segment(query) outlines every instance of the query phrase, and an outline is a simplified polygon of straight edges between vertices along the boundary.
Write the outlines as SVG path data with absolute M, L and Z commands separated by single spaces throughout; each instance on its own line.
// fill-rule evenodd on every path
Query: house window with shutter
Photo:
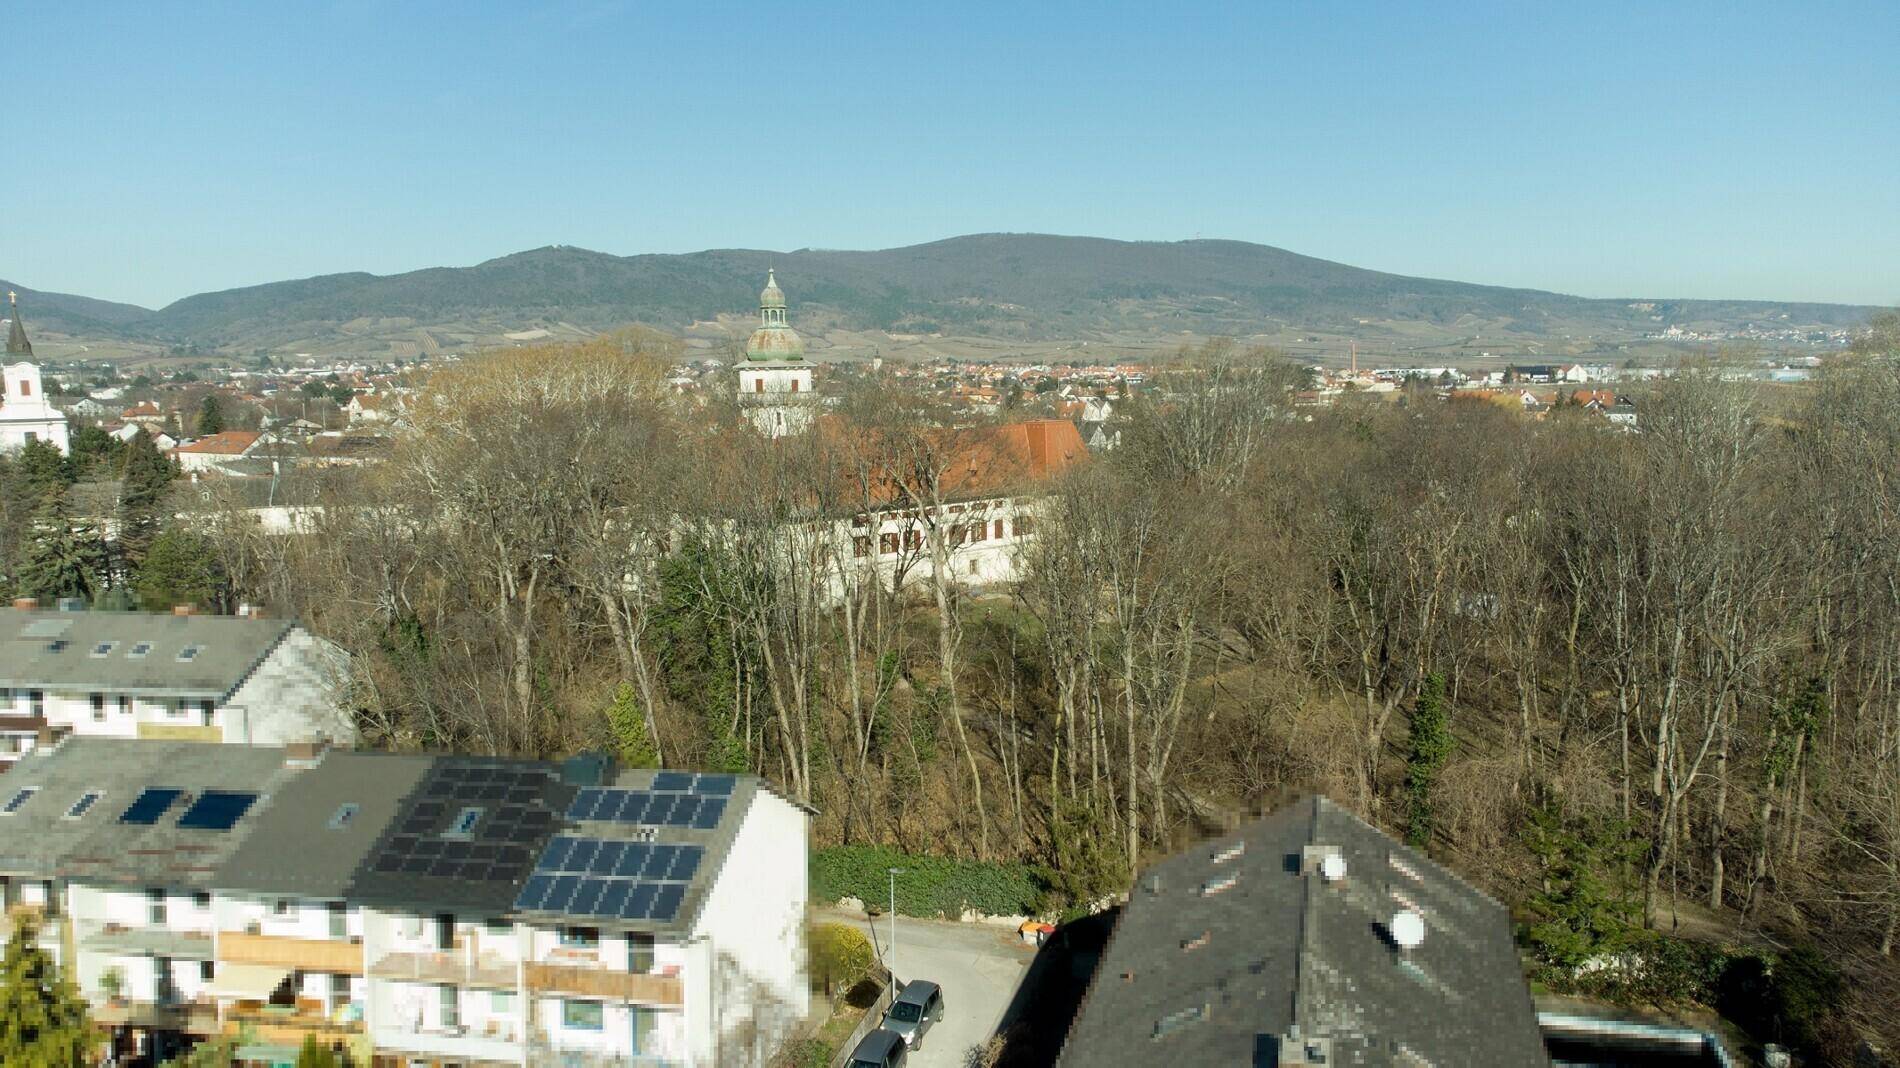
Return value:
M 880 552 L 887 555 L 897 553 L 899 549 L 898 535 L 894 532 L 885 532 L 879 535 Z

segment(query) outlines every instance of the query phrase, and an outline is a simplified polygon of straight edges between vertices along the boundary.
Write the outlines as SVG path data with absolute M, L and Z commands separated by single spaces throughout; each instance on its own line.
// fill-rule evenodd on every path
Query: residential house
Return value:
M 1546 1065 L 1550 1063 L 1515 946 L 1509 911 L 1450 872 L 1323 798 L 1309 797 L 1239 829 L 1156 863 L 1140 875 L 1115 925 L 1058 1064 L 1455 1065 Z
M 247 457 L 272 439 L 270 435 L 256 431 L 224 431 L 202 437 L 171 449 L 170 454 L 185 472 L 215 472 L 228 463 Z
M 342 698 L 347 681 L 347 654 L 290 619 L 43 609 L 24 599 L 0 611 L 0 771 L 34 747 L 42 734 L 57 733 L 224 743 L 280 743 L 317 740 L 351 741 L 356 733 Z
M 608 760 L 545 762 L 262 746 L 229 749 L 124 739 L 67 738 L 24 759 L 0 791 L 0 889 L 7 901 L 55 919 L 48 942 L 76 944 L 79 985 L 101 1019 L 124 1030 L 124 1051 L 163 1054 L 199 1038 L 248 1030 L 259 1040 L 240 1059 L 291 1059 L 306 1036 L 380 1065 L 763 1065 L 808 1010 L 803 947 L 808 812 L 751 777 L 648 770 L 613 774 Z

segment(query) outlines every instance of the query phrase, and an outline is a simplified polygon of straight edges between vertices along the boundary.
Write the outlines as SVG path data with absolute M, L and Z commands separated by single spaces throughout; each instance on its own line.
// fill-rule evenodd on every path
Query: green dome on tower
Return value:
M 789 325 L 787 319 L 787 303 L 783 292 L 776 283 L 775 272 L 769 269 L 767 283 L 760 296 L 760 327 L 751 334 L 746 343 L 746 358 L 755 361 L 780 361 L 803 360 L 804 348 L 802 338 Z

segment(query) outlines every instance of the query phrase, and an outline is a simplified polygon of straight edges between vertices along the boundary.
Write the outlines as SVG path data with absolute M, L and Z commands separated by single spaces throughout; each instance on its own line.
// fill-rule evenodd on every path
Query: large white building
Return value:
M 51 609 L 23 600 L 0 610 L 0 772 L 34 746 L 40 737 L 64 734 L 206 742 L 280 744 L 302 741 L 352 742 L 357 736 L 345 702 L 349 660 L 340 648 L 287 619 Z
M 65 961 L 100 1021 L 116 1028 L 121 1053 L 170 1053 L 198 1039 L 248 1029 L 258 1044 L 239 1052 L 244 1061 L 292 1061 L 306 1035 L 373 1065 L 763 1065 L 809 1010 L 803 936 L 808 812 L 749 776 L 626 770 L 589 758 L 558 764 L 489 758 L 69 737 L 30 755 L 0 782 L 0 903 L 54 919 L 42 941 Z
M 0 371 L 4 386 L 0 393 L 0 452 L 15 450 L 35 441 L 51 442 L 62 454 L 69 451 L 67 417 L 46 400 L 39 368 L 32 361 L 33 350 L 25 332 L 17 304 L 17 294 L 9 293 L 10 321 L 6 345 L 7 363 Z

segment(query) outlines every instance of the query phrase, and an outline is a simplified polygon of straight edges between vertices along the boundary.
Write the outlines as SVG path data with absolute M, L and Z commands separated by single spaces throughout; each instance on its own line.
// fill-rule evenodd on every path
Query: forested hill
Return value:
M 232 349 L 362 344 L 421 329 L 473 336 L 567 323 L 588 330 L 638 321 L 676 330 L 722 315 L 745 314 L 768 266 L 777 268 L 800 327 L 1019 339 L 1163 339 L 1186 333 L 1247 335 L 1293 328 L 1352 332 L 1386 323 L 1413 323 L 1469 334 L 1533 337 L 1613 333 L 1630 337 L 1663 324 L 1726 330 L 1749 322 L 1840 327 L 1860 323 L 1870 310 L 1859 306 L 1738 301 L 1594 300 L 1544 292 L 1401 276 L 1321 260 L 1268 246 L 1232 241 L 1132 242 L 1031 234 L 983 234 L 881 251 L 714 250 L 687 254 L 619 256 L 564 246 L 539 248 L 460 268 L 434 268 L 393 275 L 337 274 L 190 296 L 155 312 L 46 294 L 32 315 L 47 326 L 79 335 L 106 329 L 122 337 Z

